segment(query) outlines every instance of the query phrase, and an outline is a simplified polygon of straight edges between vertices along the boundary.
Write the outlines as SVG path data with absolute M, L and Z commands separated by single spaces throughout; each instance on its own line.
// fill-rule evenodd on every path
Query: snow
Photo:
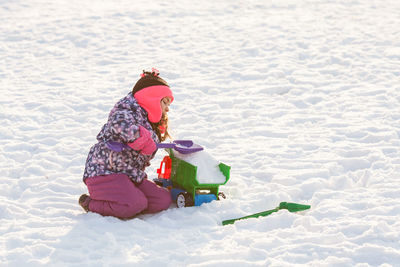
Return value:
M 204 0 L 199 4 L 181 0 L 144 2 L 120 0 L 90 1 L 2 0 L 0 7 L 0 266 L 291 266 L 399 266 L 400 260 L 400 70 L 400 30 L 400 2 L 396 0 L 366 1 L 323 0 L 219 1 Z M 127 94 L 143 69 L 156 67 L 173 88 L 175 99 L 169 111 L 173 138 L 194 140 L 218 160 L 232 167 L 229 181 L 219 189 L 227 195 L 227 199 L 195 207 L 179 209 L 172 205 L 168 210 L 152 215 L 142 215 L 127 221 L 84 212 L 77 203 L 79 195 L 88 191 L 81 179 L 87 154 L 114 103 Z M 312 208 L 301 215 L 282 210 L 267 217 L 239 221 L 232 225 L 222 226 L 221 221 L 275 208 L 282 201 L 310 204 Z M 164 152 L 160 151 L 146 172 L 154 178 Z
M 221 171 L 219 167 L 220 162 L 212 156 L 209 152 L 204 150 L 194 153 L 184 154 L 174 151 L 174 156 L 191 164 L 196 167 L 197 171 L 196 176 L 197 181 L 201 184 L 222 184 L 226 182 L 226 178 Z

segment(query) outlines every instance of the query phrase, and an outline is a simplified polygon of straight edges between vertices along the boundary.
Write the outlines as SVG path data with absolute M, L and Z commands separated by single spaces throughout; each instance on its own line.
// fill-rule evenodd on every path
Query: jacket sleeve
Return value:
M 140 135 L 139 126 L 136 122 L 136 120 L 133 113 L 126 110 L 118 110 L 110 115 L 106 127 L 111 140 L 126 143 L 130 143 L 135 141 Z

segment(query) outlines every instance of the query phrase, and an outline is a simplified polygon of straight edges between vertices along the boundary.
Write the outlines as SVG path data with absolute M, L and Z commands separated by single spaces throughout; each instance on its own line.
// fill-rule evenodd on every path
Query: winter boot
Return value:
M 79 203 L 83 209 L 87 212 L 89 211 L 89 204 L 91 200 L 91 198 L 86 194 L 82 194 L 79 199 Z

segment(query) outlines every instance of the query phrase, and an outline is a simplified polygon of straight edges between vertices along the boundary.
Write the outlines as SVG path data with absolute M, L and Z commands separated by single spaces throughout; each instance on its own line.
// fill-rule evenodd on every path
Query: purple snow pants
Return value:
M 112 216 L 124 219 L 131 218 L 140 213 L 153 213 L 168 209 L 171 203 L 171 199 L 170 192 L 166 189 L 156 185 L 155 183 L 146 179 L 137 187 L 126 174 L 112 174 L 110 175 L 100 176 L 87 178 L 85 182 L 88 188 L 91 200 L 89 204 L 89 210 L 93 212 L 98 213 L 104 216 Z

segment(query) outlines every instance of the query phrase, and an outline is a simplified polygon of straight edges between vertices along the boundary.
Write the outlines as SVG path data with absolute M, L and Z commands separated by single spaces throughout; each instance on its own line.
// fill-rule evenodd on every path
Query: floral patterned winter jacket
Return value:
M 125 144 L 133 142 L 139 137 L 139 127 L 140 125 L 150 131 L 153 140 L 157 143 L 159 142 L 157 135 L 153 130 L 148 119 L 147 113 L 137 102 L 131 92 L 127 96 L 118 101 L 109 114 L 108 121 L 103 127 L 97 136 L 98 143 L 91 147 L 90 151 L 87 158 L 83 178 L 84 182 L 86 178 L 117 173 L 123 173 L 129 176 L 134 183 L 140 183 L 148 177 L 144 171 L 146 167 L 150 165 L 150 161 L 155 155 L 144 155 L 130 148 L 126 148 L 120 152 L 113 151 L 107 147 L 106 142 L 113 141 Z

